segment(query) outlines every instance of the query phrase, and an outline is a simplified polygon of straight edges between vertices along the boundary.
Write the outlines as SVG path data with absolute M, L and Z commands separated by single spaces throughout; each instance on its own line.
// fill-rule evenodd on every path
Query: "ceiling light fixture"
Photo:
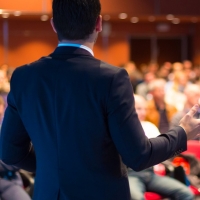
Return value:
M 191 20 L 192 23 L 197 23 L 198 22 L 198 18 L 196 17 L 192 17 Z
M 16 11 L 12 14 L 15 16 L 20 16 L 21 15 L 21 11 Z
M 139 22 L 139 18 L 137 17 L 132 17 L 131 19 L 131 23 L 135 23 Z
M 8 13 L 2 13 L 2 18 L 8 18 L 10 14 Z
M 174 18 L 172 21 L 173 24 L 179 24 L 180 23 L 180 19 L 178 18 Z
M 111 17 L 109 16 L 111 15 L 104 15 L 103 18 L 105 21 L 109 21 Z
M 167 20 L 173 20 L 174 19 L 174 15 L 170 14 L 169 13 L 166 17 Z
M 40 21 L 47 21 L 49 18 L 49 16 L 45 14 L 46 15 L 42 15 L 40 19 L 42 20 Z
M 156 20 L 155 16 L 149 16 L 148 19 L 149 22 L 154 22 Z
M 120 19 L 125 19 L 129 16 L 125 13 L 120 13 L 119 16 Z

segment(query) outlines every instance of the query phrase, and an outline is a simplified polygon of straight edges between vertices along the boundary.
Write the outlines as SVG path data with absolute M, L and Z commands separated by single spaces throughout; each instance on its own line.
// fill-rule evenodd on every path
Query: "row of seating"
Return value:
M 200 162 L 200 141 L 194 140 L 192 140 L 187 142 L 187 151 L 186 151 L 181 154 L 186 155 L 191 155 L 195 156 Z M 145 195 L 145 199 L 148 200 L 162 200 L 163 198 L 162 196 L 156 193 L 150 192 L 146 192 Z M 159 175 L 166 175 L 165 168 L 162 164 L 158 164 L 160 165 L 155 166 L 155 173 L 157 173 Z M 195 196 L 200 196 L 200 189 L 195 187 L 196 186 L 191 185 L 189 186 Z M 186 163 L 185 164 L 185 160 L 179 160 L 179 164 L 184 167 Z M 187 175 L 187 172 L 186 173 Z

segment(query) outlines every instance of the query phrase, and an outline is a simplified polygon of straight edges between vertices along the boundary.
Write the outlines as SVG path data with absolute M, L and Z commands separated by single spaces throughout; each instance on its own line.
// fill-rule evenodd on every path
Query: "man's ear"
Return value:
M 53 18 L 51 18 L 50 22 L 53 29 L 55 33 L 57 33 L 53 20 Z
M 96 22 L 96 25 L 95 29 L 97 32 L 101 32 L 102 30 L 102 17 L 103 16 L 99 15 Z

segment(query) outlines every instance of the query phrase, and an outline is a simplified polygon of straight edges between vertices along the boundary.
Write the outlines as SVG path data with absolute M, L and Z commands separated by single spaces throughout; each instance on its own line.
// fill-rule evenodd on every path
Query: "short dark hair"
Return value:
M 78 40 L 87 39 L 90 34 L 94 31 L 97 19 L 100 14 L 101 10 L 101 5 L 99 0 L 53 0 L 52 6 L 53 14 L 53 19 L 54 25 L 56 29 L 59 41 L 60 40 L 64 39 L 73 40 Z

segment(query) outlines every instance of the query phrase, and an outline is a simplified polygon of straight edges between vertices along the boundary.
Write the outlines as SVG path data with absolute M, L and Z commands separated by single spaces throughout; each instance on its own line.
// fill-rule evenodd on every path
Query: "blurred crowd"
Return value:
M 129 62 L 122 66 L 127 70 L 129 75 L 131 83 L 133 87 L 133 92 L 144 97 L 147 101 L 147 113 L 146 120 L 151 122 L 156 125 L 161 133 L 165 132 L 175 125 L 178 125 L 178 119 L 185 113 L 191 108 L 191 106 L 198 102 L 198 98 L 200 97 L 200 66 L 193 66 L 192 62 L 188 60 L 184 60 L 186 61 L 173 63 L 167 62 L 163 63 L 160 67 L 157 63 L 151 62 L 147 65 L 143 65 L 139 68 L 137 68 L 134 62 Z
M 0 160 L 0 200 L 30 200 L 32 195 L 33 183 L 32 175 L 27 172 L 21 170 L 13 166 L 9 166 L 4 163 Z M 1 66 L 0 67 L 0 127 L 1 127 L 4 115 L 5 110 L 7 106 L 7 96 L 10 90 L 10 80 L 14 69 L 9 67 L 9 66 L 5 64 Z
M 12 74 L 14 70 L 14 68 L 10 67 L 6 64 L 4 64 L 0 66 L 0 96 L 4 99 L 5 103 L 5 108 L 7 104 L 6 98 L 7 100 L 7 96 L 10 90 L 10 81 Z M 2 120 L 2 117 L 0 117 L 0 120 Z M 3 121 L 0 121 L 0 125 L 1 123 Z M 1 116 L 3 114 L 1 113 L 0 113 Z
M 172 128 L 178 125 L 181 119 L 191 108 L 194 104 L 198 103 L 200 96 L 200 66 L 193 66 L 192 62 L 186 59 L 185 61 L 172 63 L 166 62 L 161 66 L 154 62 L 150 62 L 149 65 L 143 65 L 139 68 L 137 68 L 134 62 L 129 62 L 122 66 L 128 73 L 132 85 L 135 98 L 135 106 L 138 117 L 141 122 L 142 126 L 147 137 L 152 138 L 156 136 L 154 134 L 160 135 L 168 131 Z M 194 199 L 194 195 L 188 187 L 187 183 L 183 181 L 180 185 L 180 180 L 177 181 L 174 177 L 162 177 L 155 175 L 153 167 L 139 172 L 135 172 L 130 169 L 128 174 L 132 200 L 133 199 L 143 200 L 145 191 L 152 191 L 162 195 L 171 199 Z M 169 165 L 174 167 L 172 160 L 168 160 Z M 195 118 L 199 118 L 200 112 L 195 114 Z M 195 138 L 194 140 L 199 140 L 199 138 Z M 187 176 L 184 175 L 184 181 Z

